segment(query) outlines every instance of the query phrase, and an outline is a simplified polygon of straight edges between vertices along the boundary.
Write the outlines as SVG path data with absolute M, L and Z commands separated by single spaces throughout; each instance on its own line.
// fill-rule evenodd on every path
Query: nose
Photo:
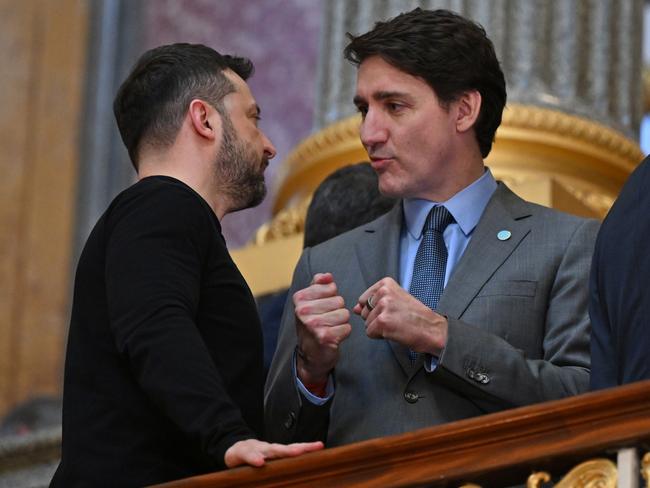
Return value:
M 277 152 L 276 149 L 268 137 L 264 134 L 263 136 L 264 140 L 264 153 L 266 157 L 270 160 L 270 159 L 274 158 Z
M 380 116 L 376 111 L 368 110 L 360 126 L 360 138 L 362 143 L 366 149 L 370 148 L 378 144 L 386 143 L 388 136 L 388 131 Z

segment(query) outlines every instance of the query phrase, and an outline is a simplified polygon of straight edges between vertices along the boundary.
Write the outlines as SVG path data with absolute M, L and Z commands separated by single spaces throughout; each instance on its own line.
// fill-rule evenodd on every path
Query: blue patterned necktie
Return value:
M 445 273 L 448 254 L 443 237 L 444 229 L 455 220 L 444 206 L 434 206 L 429 213 L 423 228 L 423 233 L 415 259 L 409 293 L 434 311 L 437 306 L 444 288 Z M 412 366 L 417 359 L 419 353 L 409 350 L 409 356 Z

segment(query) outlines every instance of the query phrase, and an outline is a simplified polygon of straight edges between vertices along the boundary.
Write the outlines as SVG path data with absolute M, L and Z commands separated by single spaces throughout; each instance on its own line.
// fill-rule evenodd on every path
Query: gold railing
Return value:
M 248 487 L 390 487 L 423 486 L 509 486 L 523 483 L 532 474 L 543 471 L 558 479 L 577 464 L 596 457 L 610 456 L 622 447 L 643 447 L 650 439 L 650 380 L 626 386 L 465 420 L 400 435 L 376 439 L 330 449 L 296 458 L 272 461 L 262 468 L 244 467 L 159 485 L 168 488 Z M 611 473 L 586 475 L 583 466 L 561 486 L 612 486 Z M 542 473 L 532 477 L 530 486 L 538 486 L 547 476 Z M 595 468 L 601 473 L 608 470 L 607 464 L 597 463 Z M 603 481 L 603 476 L 609 476 L 609 481 Z

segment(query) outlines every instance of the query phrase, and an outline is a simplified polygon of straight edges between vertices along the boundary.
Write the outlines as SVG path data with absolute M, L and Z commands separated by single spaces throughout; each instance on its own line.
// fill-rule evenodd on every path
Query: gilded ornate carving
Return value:
M 641 461 L 641 473 L 643 477 L 646 482 L 646 488 L 650 488 L 650 451 L 643 456 L 643 457 Z
M 526 487 L 529 488 L 539 488 L 542 484 L 550 481 L 551 477 L 549 473 L 543 471 L 541 472 L 535 472 L 530 475 L 527 480 Z
M 571 115 L 558 111 L 534 106 L 511 104 L 506 107 L 503 114 L 502 127 L 528 129 L 544 133 L 556 134 L 575 143 L 582 142 L 595 145 L 624 159 L 629 159 L 635 164 L 640 161 L 642 155 L 636 142 L 626 137 L 621 133 L 603 125 L 578 116 Z M 497 141 L 500 135 L 497 131 Z
M 594 459 L 582 463 L 575 467 L 568 473 L 559 482 L 554 485 L 555 488 L 615 488 L 617 485 L 617 468 L 615 464 L 608 459 Z M 537 472 L 530 475 L 527 481 L 527 488 L 538 488 L 544 483 L 548 483 L 551 479 L 550 473 L 544 472 Z
M 336 152 L 343 146 L 352 143 L 361 146 L 359 139 L 359 131 L 360 117 L 355 115 L 336 122 L 319 131 L 306 139 L 295 148 L 289 155 L 278 172 L 278 181 L 283 181 L 286 177 L 288 172 L 299 172 L 305 168 L 311 166 L 313 161 L 322 159 L 325 154 Z
M 280 238 L 293 236 L 302 233 L 304 229 L 306 212 L 312 197 L 310 196 L 301 201 L 296 206 L 290 207 L 281 211 L 269 222 L 260 227 L 254 236 L 253 243 L 256 245 L 262 245 Z

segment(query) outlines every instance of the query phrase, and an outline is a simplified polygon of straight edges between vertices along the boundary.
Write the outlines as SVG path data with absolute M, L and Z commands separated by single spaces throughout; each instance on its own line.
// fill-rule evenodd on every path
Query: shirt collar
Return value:
M 465 235 L 469 236 L 476 226 L 487 204 L 497 187 L 497 184 L 489 168 L 486 168 L 484 174 L 478 179 L 445 202 L 434 202 L 422 199 L 403 199 L 403 210 L 408 232 L 415 239 L 419 239 L 426 219 L 432 207 L 436 205 L 444 205 L 451 214 Z

